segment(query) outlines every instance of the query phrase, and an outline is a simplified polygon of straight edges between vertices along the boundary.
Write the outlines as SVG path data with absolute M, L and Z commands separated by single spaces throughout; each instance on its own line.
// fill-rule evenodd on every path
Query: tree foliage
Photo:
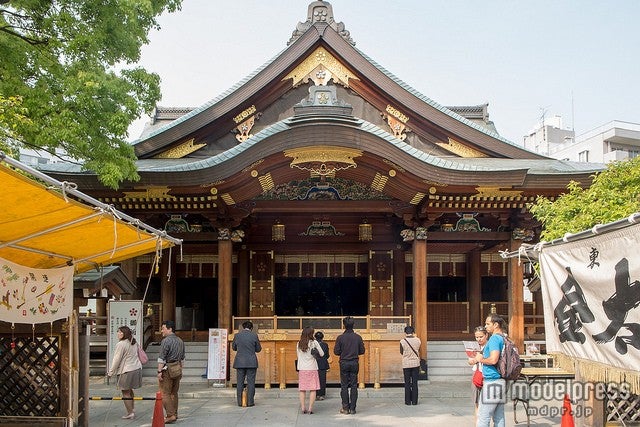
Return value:
M 172 12 L 180 8 L 181 0 L 2 0 L 0 6 L 0 110 L 0 143 L 5 148 L 27 147 L 53 152 L 61 148 L 72 158 L 83 164 L 85 169 L 95 172 L 105 185 L 115 188 L 124 180 L 138 180 L 133 147 L 126 140 L 128 126 L 144 112 L 149 113 L 160 98 L 159 76 L 134 65 L 139 59 L 141 45 L 148 43 L 148 31 L 159 28 L 157 18 L 164 10 Z
M 543 224 L 542 240 L 549 241 L 563 236 L 567 233 L 575 233 L 589 229 L 598 224 L 603 224 L 615 221 L 640 211 L 640 156 L 630 160 L 610 163 L 607 169 L 595 175 L 592 185 L 586 189 L 581 188 L 576 182 L 571 182 L 567 187 L 568 191 L 552 201 L 545 197 L 539 196 L 534 204 L 530 206 L 531 213 Z

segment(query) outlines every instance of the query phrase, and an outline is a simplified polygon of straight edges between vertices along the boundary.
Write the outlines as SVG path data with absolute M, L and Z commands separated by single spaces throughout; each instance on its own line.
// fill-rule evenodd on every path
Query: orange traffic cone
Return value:
M 152 423 L 152 427 L 165 427 L 164 416 L 163 406 L 162 401 L 162 392 L 158 391 L 156 394 L 155 406 L 154 409 Z
M 571 405 L 571 401 L 568 394 L 565 394 L 562 411 L 561 423 L 561 427 L 575 427 L 572 408 Z

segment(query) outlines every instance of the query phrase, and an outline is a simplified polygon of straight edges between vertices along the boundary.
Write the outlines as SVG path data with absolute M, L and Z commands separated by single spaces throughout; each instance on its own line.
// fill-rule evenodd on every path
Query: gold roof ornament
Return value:
M 357 167 L 354 158 L 362 156 L 363 152 L 360 150 L 331 146 L 316 146 L 312 147 L 306 147 L 284 151 L 284 156 L 293 158 L 290 167 L 307 171 L 319 176 L 326 176 L 333 175 L 338 171 L 344 170 Z
M 181 158 L 186 156 L 207 145 L 204 143 L 194 144 L 194 138 L 192 138 L 187 141 L 177 146 L 171 148 L 153 157 L 153 158 L 158 159 L 172 159 Z

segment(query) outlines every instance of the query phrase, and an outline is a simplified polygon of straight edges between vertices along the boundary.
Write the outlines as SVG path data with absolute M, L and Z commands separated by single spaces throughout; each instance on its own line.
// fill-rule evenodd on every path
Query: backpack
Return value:
M 519 378 L 523 366 L 520 360 L 519 351 L 512 341 L 507 337 L 503 335 L 504 345 L 496 366 L 500 376 L 506 380 L 514 381 Z

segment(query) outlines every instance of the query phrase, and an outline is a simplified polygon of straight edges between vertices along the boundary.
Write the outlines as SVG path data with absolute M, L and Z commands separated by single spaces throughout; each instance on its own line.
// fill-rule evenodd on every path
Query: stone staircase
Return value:
M 183 369 L 183 377 L 182 381 L 189 382 L 207 382 L 206 373 L 208 361 L 208 342 L 185 342 L 185 361 Z M 157 377 L 157 360 L 160 347 L 159 343 L 153 343 L 147 347 L 146 352 L 149 358 L 149 362 L 143 366 L 143 377 Z
M 470 381 L 472 372 L 470 367 L 467 363 L 467 359 L 461 341 L 428 341 L 428 379 L 435 382 Z M 206 382 L 206 374 L 208 359 L 208 344 L 204 342 L 185 342 L 186 352 L 186 358 L 183 373 L 183 382 Z M 150 361 L 143 368 L 143 377 L 157 377 L 157 359 L 160 347 L 158 342 L 149 345 L 146 351 Z M 104 359 L 91 361 L 92 375 L 104 375 Z
M 428 355 L 428 380 L 438 382 L 461 381 L 466 381 L 470 382 L 472 373 L 471 367 L 467 362 L 467 357 L 463 345 L 461 341 L 430 341 L 427 343 Z

